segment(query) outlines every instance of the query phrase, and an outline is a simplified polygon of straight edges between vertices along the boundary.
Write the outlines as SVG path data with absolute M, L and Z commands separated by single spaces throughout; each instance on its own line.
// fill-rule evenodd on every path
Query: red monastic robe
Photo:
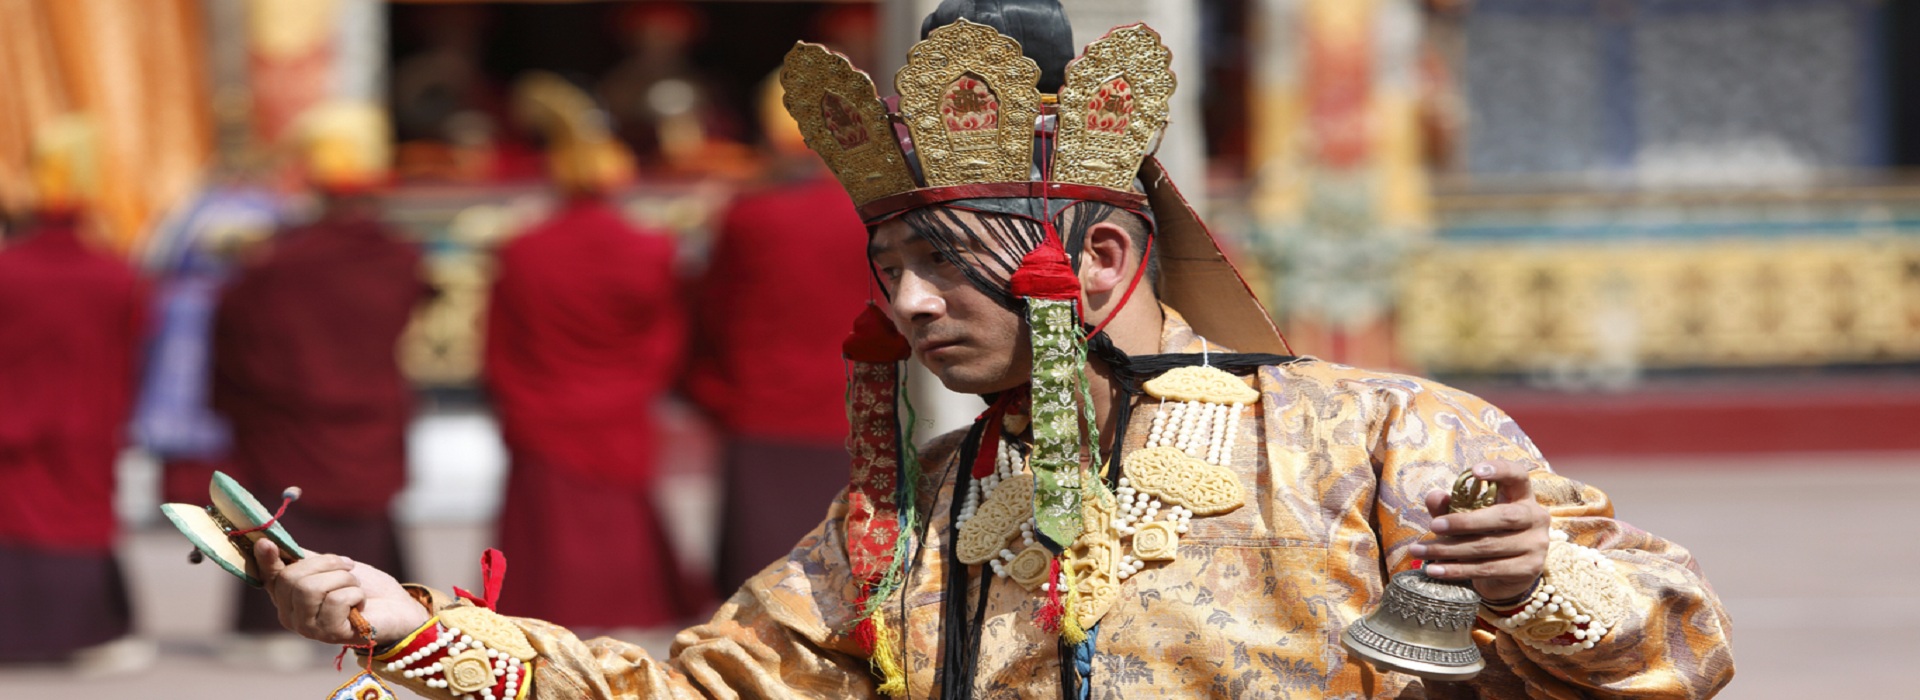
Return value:
M 730 206 L 723 220 L 697 300 L 699 338 L 688 390 L 727 432 L 722 483 L 722 522 L 715 578 L 722 591 L 730 592 L 770 562 L 784 558 L 799 539 L 817 523 L 847 479 L 848 458 L 842 444 L 849 430 L 843 405 L 847 382 L 840 348 L 854 319 L 871 297 L 872 276 L 865 261 L 865 229 L 843 188 L 823 171 L 822 176 L 800 183 L 743 194 Z
M 0 620 L 21 633 L 0 642 L 0 660 L 55 660 L 78 648 L 106 642 L 127 632 L 130 620 L 126 592 L 112 552 L 116 534 L 114 464 L 123 442 L 134 386 L 136 354 L 143 333 L 147 305 L 144 285 L 129 265 L 114 256 L 92 250 L 81 241 L 71 217 L 55 217 L 22 240 L 0 250 Z
M 145 287 L 130 266 L 116 257 L 87 248 L 70 219 L 55 221 L 0 252 L 0 484 L 0 543 L 99 553 L 110 553 L 117 527 L 113 508 L 114 462 L 122 445 L 133 392 L 136 358 L 146 319 Z
M 645 627 L 676 623 L 693 613 L 698 601 L 687 586 L 663 524 L 651 501 L 660 446 L 653 407 L 677 377 L 685 334 L 674 271 L 675 245 L 666 235 L 634 228 L 606 200 L 582 198 L 569 201 L 556 215 L 500 248 L 486 331 L 485 379 L 513 462 L 501 515 L 499 543 L 514 565 L 499 603 L 503 611 L 596 628 Z
M 331 216 L 282 233 L 261 256 L 244 265 L 223 293 L 214 328 L 215 407 L 231 421 L 234 435 L 233 458 L 241 480 L 265 500 L 288 485 L 304 488 L 298 511 L 339 516 L 385 516 L 390 502 L 406 482 L 405 434 L 412 414 L 412 392 L 398 365 L 395 347 L 417 304 L 428 295 L 418 250 L 372 218 Z
M 838 446 L 848 431 L 845 411 L 831 408 L 844 404 L 846 380 L 840 349 L 854 319 L 873 295 L 873 277 L 865 261 L 866 231 L 844 189 L 831 177 L 818 177 L 796 185 L 742 194 L 726 211 L 697 298 L 699 343 L 689 391 L 731 434 Z M 821 513 L 809 514 L 809 528 Z
M 417 249 L 377 220 L 349 214 L 331 214 L 316 222 L 282 232 L 261 255 L 243 266 L 223 292 L 213 329 L 213 405 L 231 423 L 233 439 L 230 461 L 236 477 L 271 509 L 286 486 L 301 486 L 304 495 L 282 520 L 302 547 L 347 556 L 388 571 L 406 571 L 389 505 L 406 482 L 406 432 L 412 416 L 412 390 L 399 368 L 395 347 L 417 304 L 429 295 Z M 242 597 L 238 628 L 244 631 L 278 631 L 277 614 L 266 595 L 250 590 Z

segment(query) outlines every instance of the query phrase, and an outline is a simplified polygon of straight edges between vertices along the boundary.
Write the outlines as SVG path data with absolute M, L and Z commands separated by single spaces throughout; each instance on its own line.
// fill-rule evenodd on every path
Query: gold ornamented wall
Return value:
M 416 386 L 444 388 L 471 387 L 478 383 L 482 366 L 486 306 L 493 279 L 493 249 L 546 217 L 552 211 L 548 192 L 479 192 L 451 202 L 431 195 L 399 196 L 389 202 L 389 220 L 415 235 L 426 252 L 426 278 L 437 288 L 436 298 L 417 310 L 397 349 L 403 371 Z M 725 187 L 701 185 L 634 192 L 622 199 L 621 206 L 629 222 L 674 234 L 679 242 L 682 260 L 702 259 L 714 214 L 731 194 Z
M 1397 314 L 1397 334 L 1404 357 L 1425 371 L 1483 372 L 1534 371 L 1564 365 L 1631 365 L 1648 368 L 1778 366 L 1920 361 L 1920 237 L 1889 234 L 1880 236 L 1699 241 L 1441 243 L 1412 257 L 1403 271 Z

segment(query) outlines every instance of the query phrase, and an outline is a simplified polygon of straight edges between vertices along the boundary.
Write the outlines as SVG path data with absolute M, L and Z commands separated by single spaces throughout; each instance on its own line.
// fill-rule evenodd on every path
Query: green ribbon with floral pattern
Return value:
M 1080 385 L 1084 383 L 1085 351 L 1072 301 L 1029 299 L 1028 315 L 1033 353 L 1031 410 L 1034 450 L 1029 463 L 1036 479 L 1034 511 L 1041 542 L 1055 553 L 1065 550 L 1082 532 L 1080 457 L 1082 445 L 1097 445 L 1097 438 L 1083 441 Z M 1096 429 L 1090 419 L 1084 422 L 1088 430 Z

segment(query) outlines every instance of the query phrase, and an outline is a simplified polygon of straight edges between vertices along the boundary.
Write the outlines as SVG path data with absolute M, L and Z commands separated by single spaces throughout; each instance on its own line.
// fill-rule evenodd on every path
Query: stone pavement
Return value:
M 1558 470 L 1601 487 L 1614 498 L 1619 518 L 1686 544 L 1701 562 L 1733 615 L 1738 676 L 1721 697 L 1760 700 L 1814 697 L 1912 697 L 1905 665 L 1920 655 L 1920 559 L 1913 544 L 1915 504 L 1920 504 L 1920 453 L 1829 454 L 1671 459 L 1589 459 L 1561 461 Z M 157 642 L 160 661 L 144 670 L 90 679 L 56 668 L 0 668 L 0 698 L 59 697 L 70 700 L 204 698 L 320 698 L 349 676 L 322 663 L 292 674 L 225 663 L 216 654 L 235 585 L 218 569 L 185 565 L 186 544 L 173 532 L 150 527 L 132 534 L 123 549 L 142 631 Z M 409 533 L 422 579 L 443 586 L 475 581 L 477 555 L 488 537 L 482 523 L 418 524 Z M 712 484 L 699 475 L 676 475 L 668 496 L 683 543 L 698 548 L 711 541 Z M 669 630 L 634 636 L 656 652 L 665 648 Z

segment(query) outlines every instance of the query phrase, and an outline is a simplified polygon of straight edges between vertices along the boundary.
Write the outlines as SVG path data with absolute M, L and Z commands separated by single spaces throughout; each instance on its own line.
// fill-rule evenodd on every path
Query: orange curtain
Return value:
M 81 113 L 97 125 L 100 160 L 93 221 L 115 246 L 125 251 L 137 245 L 156 216 L 190 193 L 209 158 L 212 143 L 205 22 L 199 0 L 0 0 L 0 204 L 17 211 L 31 203 L 27 169 L 35 129 L 62 113 Z

